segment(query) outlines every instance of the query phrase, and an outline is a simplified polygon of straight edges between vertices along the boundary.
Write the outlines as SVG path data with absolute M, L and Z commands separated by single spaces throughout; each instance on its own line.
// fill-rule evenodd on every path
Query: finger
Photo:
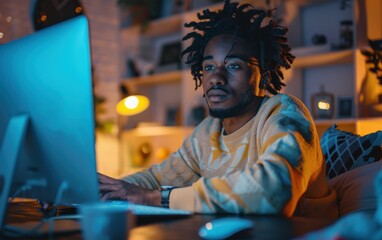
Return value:
M 118 181 L 118 180 L 105 175 L 100 173 L 98 173 L 98 178 L 99 182 L 104 183 L 108 183 Z
M 99 190 L 102 192 L 116 191 L 122 188 L 122 187 L 119 183 L 118 185 L 116 184 L 112 184 L 102 183 L 104 184 L 99 184 Z
M 100 201 L 113 200 L 125 200 L 129 197 L 125 196 L 119 192 L 115 191 L 110 191 L 112 192 L 107 192 L 102 195 L 100 199 L 102 200 Z

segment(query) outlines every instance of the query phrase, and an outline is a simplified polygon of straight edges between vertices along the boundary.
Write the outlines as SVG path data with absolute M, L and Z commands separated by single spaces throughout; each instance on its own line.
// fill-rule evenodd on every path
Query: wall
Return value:
M 94 77 L 96 82 L 95 89 L 95 93 L 99 95 L 107 98 L 106 105 L 107 113 L 100 118 L 107 119 L 113 118 L 115 122 L 117 116 L 114 110 L 115 106 L 119 99 L 118 91 L 118 87 L 120 79 L 119 62 L 119 9 L 116 4 L 116 0 L 82 0 L 82 4 L 84 5 L 85 12 L 89 19 L 91 39 L 92 60 L 94 68 Z
M 31 21 L 29 3 L 31 2 L 28 0 L 11 0 L 13 1 L 5 0 L 0 0 L 0 31 L 1 33 L 0 44 L 2 44 L 29 34 L 33 32 L 33 29 Z
M 118 87 L 120 79 L 119 62 L 119 9 L 116 4 L 116 0 L 81 0 L 89 20 L 91 39 L 92 62 L 95 70 L 94 74 L 96 83 L 95 86 L 95 93 L 106 98 L 105 108 L 108 111 L 101 117 L 104 119 L 111 119 L 116 122 L 117 115 L 114 109 L 119 98 L 118 93 Z M 4 34 L 0 41 L 0 45 L 30 34 L 34 32 L 31 20 L 31 10 L 34 0 L 0 0 L 0 31 Z M 97 144 L 98 170 L 107 174 L 112 175 L 117 172 L 118 162 L 118 142 L 115 135 L 97 134 Z M 11 17 L 10 21 L 6 20 Z
M 92 61 L 94 69 L 93 75 L 95 82 L 95 95 L 106 97 L 105 107 L 106 113 L 100 116 L 100 120 L 106 120 L 117 121 L 117 115 L 114 110 L 115 106 L 119 99 L 118 88 L 120 79 L 119 62 L 119 46 L 120 42 L 119 33 L 119 9 L 116 4 L 116 0 L 82 0 L 85 12 L 89 19 L 91 41 Z M 115 135 L 102 133 L 98 133 L 96 140 L 97 170 L 105 174 L 116 177 L 118 173 L 119 161 L 119 157 L 118 140 Z
M 118 94 L 118 84 L 120 80 L 119 61 L 119 9 L 116 4 L 116 0 L 82 0 L 86 15 L 89 17 L 91 37 L 92 59 L 95 71 L 95 77 L 97 82 L 95 88 L 97 94 L 107 97 L 106 108 L 109 111 L 102 117 L 106 119 L 111 118 L 116 119 L 116 115 L 114 107 L 119 98 Z M 31 10 L 34 0 L 0 0 L 0 30 L 4 35 L 0 40 L 0 44 L 25 36 L 34 32 L 31 20 Z M 11 17 L 10 21 L 6 20 Z

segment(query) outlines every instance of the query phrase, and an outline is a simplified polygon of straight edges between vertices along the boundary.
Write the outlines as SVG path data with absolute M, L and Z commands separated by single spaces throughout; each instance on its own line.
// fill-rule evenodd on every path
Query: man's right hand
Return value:
M 161 195 L 160 190 L 148 190 L 132 184 L 120 179 L 115 179 L 102 174 L 98 172 L 99 184 L 99 188 L 101 196 L 101 200 L 125 200 L 134 203 L 139 204 L 159 206 L 161 205 Z

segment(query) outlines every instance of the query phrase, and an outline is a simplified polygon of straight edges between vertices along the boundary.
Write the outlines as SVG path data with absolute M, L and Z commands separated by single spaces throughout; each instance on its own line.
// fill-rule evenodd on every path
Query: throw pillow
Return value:
M 360 136 L 346 131 L 338 130 L 335 124 L 326 130 L 321 139 L 321 146 L 326 162 L 326 168 L 327 178 L 330 179 L 338 175 L 353 169 L 382 159 L 382 131 L 378 131 L 364 136 Z
M 377 198 L 375 190 L 375 181 L 377 174 L 382 173 L 382 161 L 378 161 L 370 164 L 365 165 L 349 171 L 333 178 L 328 181 L 330 187 L 336 189 L 339 206 L 339 215 L 342 216 L 351 213 L 361 211 L 363 212 L 374 213 L 377 207 Z

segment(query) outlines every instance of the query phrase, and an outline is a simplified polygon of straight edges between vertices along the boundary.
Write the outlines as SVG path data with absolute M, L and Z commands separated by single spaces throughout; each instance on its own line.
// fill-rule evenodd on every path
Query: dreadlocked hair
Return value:
M 282 82 L 284 78 L 281 68 L 289 69 L 295 57 L 290 52 L 291 49 L 287 43 L 287 39 L 285 35 L 288 30 L 287 28 L 279 25 L 271 19 L 265 26 L 261 26 L 264 19 L 268 16 L 266 11 L 256 9 L 250 4 L 243 4 L 241 5 L 237 2 L 232 2 L 229 0 L 225 0 L 223 9 L 215 12 L 208 9 L 203 10 L 202 13 L 198 13 L 197 16 L 200 21 L 198 22 L 193 21 L 185 24 L 186 28 L 194 29 L 183 37 L 182 41 L 192 40 L 192 42 L 187 48 L 182 51 L 181 56 L 188 55 L 185 63 L 191 66 L 191 73 L 195 82 L 195 89 L 201 86 L 203 73 L 202 62 L 205 48 L 210 39 L 221 34 L 232 34 L 235 38 L 240 37 L 249 40 L 255 51 L 255 55 L 256 63 L 253 62 L 249 64 L 258 64 L 261 76 L 269 78 L 265 87 L 270 93 L 275 94 L 286 84 Z M 234 39 L 232 49 L 236 41 Z

